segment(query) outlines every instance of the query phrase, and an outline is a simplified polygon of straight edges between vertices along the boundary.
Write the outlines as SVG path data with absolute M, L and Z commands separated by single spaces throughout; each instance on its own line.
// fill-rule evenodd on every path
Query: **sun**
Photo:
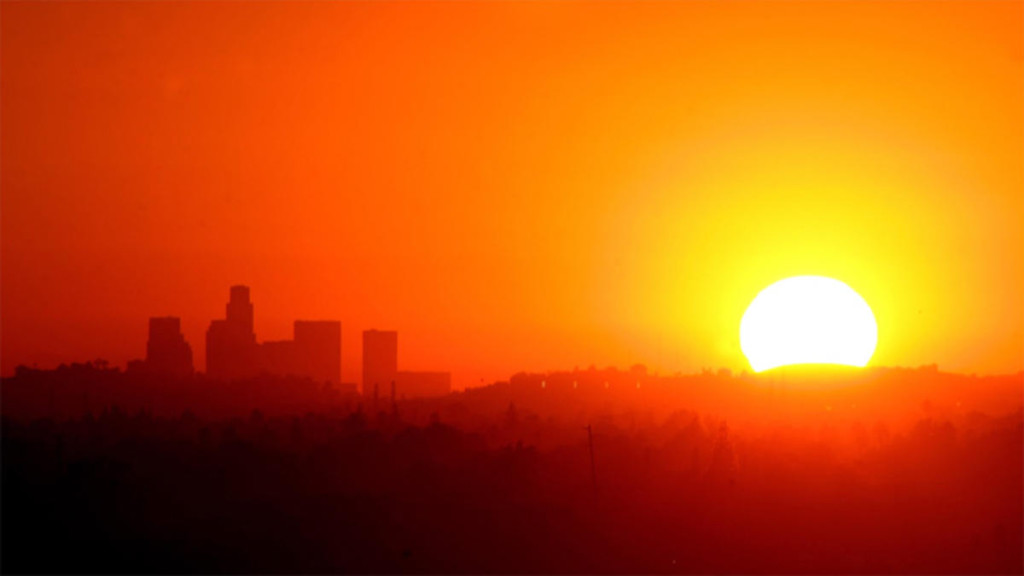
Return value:
M 755 372 L 796 364 L 829 364 L 862 367 L 868 363 L 877 346 L 877 324 L 870 306 L 858 293 L 841 281 L 821 276 L 798 276 L 781 280 L 762 290 L 749 305 L 740 323 L 740 339 L 741 349 Z

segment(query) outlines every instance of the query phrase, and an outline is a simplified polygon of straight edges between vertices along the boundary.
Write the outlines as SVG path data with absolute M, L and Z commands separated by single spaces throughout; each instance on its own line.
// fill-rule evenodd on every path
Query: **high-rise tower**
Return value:
M 362 356 L 363 376 L 363 394 L 368 395 L 372 393 L 375 385 L 382 390 L 388 390 L 392 381 L 397 377 L 397 331 L 388 331 L 368 330 L 363 332 L 363 352 Z
M 146 369 L 153 372 L 183 376 L 191 375 L 193 371 L 193 358 L 191 348 L 182 335 L 180 328 L 180 319 L 176 317 L 155 317 L 149 319 L 149 333 L 145 363 Z
M 240 285 L 230 287 L 230 299 L 226 307 L 226 320 L 213 320 L 207 332 L 206 347 L 207 374 L 211 377 L 229 379 L 255 376 L 258 372 L 257 346 L 253 326 L 253 305 L 249 299 L 249 287 Z
M 250 300 L 250 290 L 248 286 L 240 285 L 230 287 L 230 299 L 226 306 L 226 318 L 228 322 L 236 325 L 247 333 L 254 334 L 254 310 L 253 305 Z

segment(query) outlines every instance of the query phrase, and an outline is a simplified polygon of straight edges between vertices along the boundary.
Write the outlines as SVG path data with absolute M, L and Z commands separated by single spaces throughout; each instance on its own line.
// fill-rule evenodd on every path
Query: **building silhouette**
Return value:
M 230 299 L 226 307 L 226 319 L 212 321 L 207 334 L 207 375 L 221 379 L 249 378 L 262 374 L 307 377 L 318 381 L 341 384 L 341 323 L 337 321 L 295 321 L 293 328 L 293 340 L 272 341 L 257 343 L 254 327 L 254 308 L 250 298 L 249 288 L 245 286 L 233 286 L 230 290 Z
M 307 377 L 318 381 L 340 384 L 341 378 L 341 323 L 337 321 L 294 321 L 293 340 L 268 341 L 258 345 L 258 370 L 262 373 Z
M 395 392 L 398 398 L 411 398 L 445 396 L 451 392 L 451 374 L 447 372 L 429 372 L 397 371 L 395 382 Z
M 363 376 L 363 394 L 368 396 L 374 393 L 374 388 L 385 389 L 394 381 L 397 373 L 397 331 L 365 330 L 363 334 L 362 372 Z
M 154 317 L 149 319 L 149 330 L 145 361 L 133 361 L 129 366 L 134 370 L 141 370 L 146 372 L 179 376 L 189 376 L 194 372 L 192 350 L 181 332 L 180 325 L 180 319 L 176 317 Z
M 363 332 L 363 394 L 367 396 L 380 394 L 390 390 L 396 398 L 409 398 L 443 396 L 451 392 L 451 374 L 446 372 L 427 372 L 399 371 L 397 357 L 397 332 L 393 331 L 368 330 Z
M 212 321 L 206 335 L 206 356 L 207 374 L 212 377 L 222 379 L 233 379 L 251 377 L 259 374 L 257 347 L 254 329 L 254 307 L 250 300 L 249 287 L 240 285 L 230 287 L 230 299 L 226 307 L 226 318 Z

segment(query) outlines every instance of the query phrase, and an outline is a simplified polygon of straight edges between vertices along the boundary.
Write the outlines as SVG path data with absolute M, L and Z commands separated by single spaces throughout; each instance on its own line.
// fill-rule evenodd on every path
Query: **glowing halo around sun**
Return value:
M 818 276 L 797 276 L 778 281 L 764 289 L 754 298 L 744 314 L 740 326 L 740 339 L 741 349 L 755 372 L 796 364 L 827 364 L 863 367 L 868 363 L 877 346 L 877 324 L 871 308 L 859 294 L 843 282 L 830 278 Z

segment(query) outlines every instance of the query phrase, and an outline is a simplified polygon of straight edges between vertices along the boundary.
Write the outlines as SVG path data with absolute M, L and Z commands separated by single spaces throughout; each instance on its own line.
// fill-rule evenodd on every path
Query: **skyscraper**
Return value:
M 391 331 L 368 330 L 363 332 L 363 352 L 362 356 L 363 378 L 363 395 L 373 394 L 375 384 L 383 391 L 389 390 L 390 383 L 395 380 L 397 372 L 397 332 Z
M 253 326 L 253 306 L 249 299 L 249 287 L 240 285 L 230 287 L 230 299 L 226 307 L 226 319 L 212 321 L 207 333 L 206 343 L 207 365 L 207 374 L 212 377 L 229 379 L 249 377 L 258 374 L 256 341 Z
M 149 319 L 149 332 L 145 364 L 146 369 L 153 372 L 184 376 L 192 374 L 193 370 L 193 360 L 191 347 L 185 340 L 180 328 L 180 319 L 176 317 L 155 317 Z
M 240 330 L 244 330 L 245 333 L 252 334 L 254 340 L 254 307 L 250 300 L 250 291 L 249 287 L 242 285 L 235 285 L 230 288 L 230 299 L 226 306 L 226 318 L 228 322 L 238 326 Z

